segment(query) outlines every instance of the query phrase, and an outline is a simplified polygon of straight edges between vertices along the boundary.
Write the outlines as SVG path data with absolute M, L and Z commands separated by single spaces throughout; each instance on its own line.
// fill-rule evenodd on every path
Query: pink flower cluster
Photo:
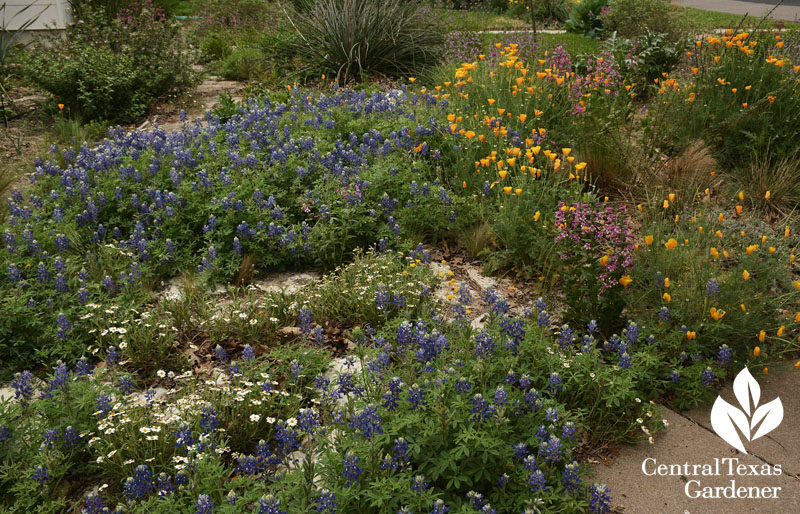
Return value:
M 568 207 L 564 202 L 560 202 L 555 217 L 557 232 L 554 242 L 564 242 L 567 248 L 561 255 L 562 260 L 574 258 L 587 263 L 595 262 L 604 256 L 608 258 L 598 277 L 602 283 L 604 290 L 616 285 L 620 276 L 633 266 L 634 238 L 625 206 L 615 207 L 609 204 L 592 205 L 578 202 Z

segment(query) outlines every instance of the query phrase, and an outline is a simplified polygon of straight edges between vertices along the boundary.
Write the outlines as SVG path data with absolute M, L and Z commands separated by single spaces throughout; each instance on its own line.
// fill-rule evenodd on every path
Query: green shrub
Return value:
M 662 34 L 665 39 L 674 45 L 690 37 L 682 11 L 667 0 L 609 0 L 607 9 L 603 10 L 602 17 L 603 29 L 608 33 L 615 32 L 620 36 L 629 39 L 639 39 L 650 33 Z
M 579 33 L 591 38 L 596 38 L 601 36 L 603 31 L 603 19 L 601 16 L 602 9 L 608 6 L 608 0 L 584 0 L 579 3 L 573 3 L 569 17 L 563 27 L 570 32 L 574 32 Z
M 570 11 L 570 6 L 568 0 L 536 0 L 534 3 L 534 12 L 536 19 L 548 21 L 551 20 L 561 22 L 565 21 L 569 17 Z
M 168 93 L 185 89 L 192 83 L 193 77 L 189 65 L 189 57 L 182 47 L 178 24 L 168 21 L 162 10 L 142 6 L 121 11 L 120 16 L 109 22 L 105 21 L 103 11 L 86 11 L 82 20 L 69 28 L 64 39 L 59 36 L 32 52 L 26 66 L 26 76 L 41 88 L 51 93 L 73 113 L 87 120 L 105 120 L 127 124 L 146 114 L 156 101 Z
M 660 78 L 665 73 L 670 73 L 681 60 L 687 42 L 683 40 L 673 44 L 665 34 L 648 31 L 635 39 L 620 38 L 616 32 L 603 44 L 604 48 L 611 53 L 618 62 L 625 65 L 620 67 L 625 71 L 629 81 L 634 84 L 646 87 L 653 83 L 653 79 Z
M 437 65 L 444 35 L 435 29 L 431 19 L 423 15 L 417 3 L 401 0 L 315 0 L 313 12 L 298 14 L 295 22 L 300 36 L 295 43 L 297 53 L 302 59 L 305 67 L 320 73 L 329 74 L 341 83 L 369 74 L 397 77 L 421 74 L 426 68 Z
M 221 33 L 214 32 L 209 34 L 202 38 L 199 44 L 200 57 L 206 62 L 222 61 L 232 54 L 232 43 L 230 38 Z
M 265 71 L 266 62 L 263 54 L 258 48 L 246 47 L 240 47 L 232 50 L 229 56 L 220 64 L 219 73 L 221 76 L 229 80 L 238 80 L 242 81 L 249 80 L 259 75 Z

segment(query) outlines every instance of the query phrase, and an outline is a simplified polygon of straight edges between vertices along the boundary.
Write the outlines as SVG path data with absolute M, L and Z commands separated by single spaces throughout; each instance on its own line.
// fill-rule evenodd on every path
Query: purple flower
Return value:
M 209 495 L 205 494 L 200 494 L 195 504 L 197 509 L 195 514 L 209 514 L 217 507 L 213 503 Z
M 377 405 L 368 405 L 362 410 L 354 415 L 350 424 L 350 428 L 364 436 L 367 440 L 371 440 L 375 434 L 382 434 L 383 432 L 381 425 L 382 421 L 382 417 L 377 412 Z
M 344 467 L 341 475 L 346 479 L 345 488 L 350 487 L 355 483 L 359 481 L 363 469 L 358 465 L 361 459 L 351 452 L 348 452 L 342 462 Z
M 15 399 L 21 400 L 22 403 L 26 403 L 31 400 L 33 393 L 33 388 L 34 376 L 30 371 L 26 370 L 20 373 L 16 373 L 10 384 L 15 391 Z
M 286 512 L 280 509 L 281 501 L 270 494 L 261 497 L 258 501 L 258 508 L 259 506 L 258 514 L 286 514 Z
M 43 466 L 36 466 L 32 479 L 36 481 L 41 485 L 43 485 L 52 478 L 49 474 L 47 468 Z
M 418 407 L 426 405 L 424 388 L 423 390 L 419 385 L 415 383 L 408 388 L 408 400 L 411 405 L 411 411 L 416 410 Z
M 609 514 L 611 511 L 611 506 L 610 489 L 604 485 L 596 483 L 591 487 L 590 510 L 591 514 Z

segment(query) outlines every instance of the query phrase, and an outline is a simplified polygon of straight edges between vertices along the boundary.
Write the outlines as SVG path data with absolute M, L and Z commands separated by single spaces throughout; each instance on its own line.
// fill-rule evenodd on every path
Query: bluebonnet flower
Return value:
M 555 391 L 560 392 L 562 391 L 562 386 L 563 382 L 558 372 L 552 372 L 548 380 L 548 388 L 551 392 Z
M 627 326 L 623 331 L 627 341 L 628 346 L 631 346 L 637 342 L 638 342 L 639 332 L 639 328 L 637 324 L 631 321 L 629 321 Z
M 508 336 L 513 339 L 514 343 L 519 344 L 524 337 L 525 332 L 523 319 L 518 317 L 510 317 L 505 314 L 500 320 L 501 331 Z
M 300 447 L 300 443 L 298 439 L 299 435 L 297 431 L 290 428 L 286 422 L 276 424 L 275 437 L 276 448 L 275 453 L 279 456 L 288 456 L 295 450 Z
M 122 393 L 127 394 L 131 392 L 133 386 L 133 382 L 129 376 L 124 376 L 119 379 L 118 386 L 119 389 Z
M 114 346 L 110 346 L 107 350 L 106 359 L 106 363 L 108 367 L 112 367 L 120 363 L 121 358 L 121 354 Z
M 672 370 L 668 378 L 672 381 L 672 383 L 676 384 L 679 382 L 680 378 L 680 373 L 676 370 Z
M 311 333 L 312 327 L 312 313 L 308 307 L 302 307 L 298 312 L 298 317 L 300 325 L 300 330 L 303 335 L 307 337 Z
M 551 435 L 547 441 L 543 441 L 540 445 L 538 453 L 540 455 L 549 463 L 559 461 L 562 456 L 561 440 L 556 435 Z
M 580 476 L 580 469 L 577 462 L 573 461 L 572 463 L 566 465 L 562 473 L 562 482 L 566 490 L 573 492 L 577 491 L 580 487 L 582 483 Z
M 171 478 L 167 473 L 161 472 L 156 479 L 156 484 L 155 488 L 159 497 L 165 497 L 170 495 L 175 491 L 175 487 Z
M 434 503 L 433 510 L 429 514 L 445 514 L 450 511 L 450 507 L 446 506 L 443 500 L 437 499 Z
M 670 317 L 670 313 L 669 309 L 665 306 L 662 306 L 658 314 L 658 317 L 660 322 L 664 322 L 669 321 Z
M 602 484 L 595 483 L 591 488 L 590 509 L 591 514 L 609 514 L 611 511 L 611 506 L 610 489 Z
M 504 489 L 507 484 L 508 484 L 510 480 L 510 476 L 506 473 L 503 473 L 498 479 L 498 488 L 500 489 Z
M 493 355 L 496 351 L 496 345 L 492 338 L 486 330 L 481 330 L 475 337 L 476 346 L 475 347 L 475 353 L 478 358 L 487 358 Z
M 19 282 L 23 280 L 22 275 L 20 271 L 15 264 L 8 265 L 9 280 L 13 283 Z
M 469 391 L 471 389 L 471 385 L 466 379 L 462 377 L 456 382 L 456 390 L 459 395 Z
M 418 495 L 422 495 L 423 493 L 427 492 L 429 488 L 429 484 L 425 481 L 425 477 L 422 475 L 416 475 L 413 482 L 411 489 L 417 493 Z
M 281 501 L 273 496 L 274 495 L 269 494 L 261 497 L 258 502 L 258 508 L 259 506 L 258 514 L 286 514 L 286 512 L 280 509 Z
M 226 496 L 226 500 L 230 505 L 235 506 L 238 499 L 238 496 L 235 491 L 231 490 Z
M 108 394 L 102 393 L 96 397 L 95 402 L 95 408 L 99 413 L 100 417 L 105 417 L 112 409 L 112 398 Z
M 416 410 L 418 407 L 426 405 L 424 388 L 423 390 L 419 385 L 415 383 L 408 388 L 408 400 L 411 405 L 411 410 Z
M 537 429 L 535 436 L 540 442 L 546 440 L 549 435 L 549 433 L 547 427 L 543 425 L 540 425 Z
M 58 361 L 57 365 L 53 368 L 54 372 L 54 376 L 47 384 L 45 390 L 42 394 L 42 399 L 49 399 L 53 398 L 53 394 L 54 392 L 68 387 L 71 374 L 67 367 L 62 361 Z
M 550 324 L 550 318 L 549 313 L 545 310 L 541 310 L 538 315 L 537 320 L 538 325 L 542 328 L 548 327 Z
M 532 388 L 525 392 L 523 399 L 525 403 L 527 410 L 530 411 L 532 410 L 537 411 L 542 407 L 542 401 L 539 394 L 537 390 Z
M 731 362 L 732 358 L 732 349 L 726 344 L 724 344 L 719 347 L 718 356 L 718 361 L 721 366 L 725 367 Z
M 53 478 L 50 476 L 47 468 L 43 466 L 37 466 L 34 471 L 32 478 L 33 480 L 37 481 L 40 485 L 44 485 L 48 481 Z
M 480 510 L 486 505 L 486 501 L 483 499 L 483 495 L 473 490 L 472 490 L 467 493 L 467 497 L 470 501 L 471 505 L 474 510 Z
M 315 327 L 312 334 L 312 339 L 315 345 L 319 346 L 323 346 L 325 343 L 325 333 L 323 327 Z
M 195 504 L 197 509 L 195 514 L 209 514 L 217 507 L 213 503 L 209 495 L 205 494 L 200 494 Z
M 714 384 L 716 376 L 713 370 L 708 366 L 702 373 L 701 378 L 701 382 L 707 387 L 711 388 Z
M 5 442 L 11 440 L 13 436 L 13 432 L 12 432 L 11 428 L 5 425 L 0 425 L 0 444 L 5 444 Z
M 470 411 L 473 415 L 472 420 L 476 422 L 480 422 L 493 416 L 495 412 L 494 408 L 479 392 L 469 401 L 472 406 Z
M 545 416 L 547 420 L 553 423 L 557 422 L 559 417 L 558 415 L 558 411 L 555 409 L 551 407 L 547 408 Z
M 378 414 L 376 405 L 367 405 L 364 409 L 354 415 L 350 424 L 350 428 L 364 436 L 367 440 L 371 440 L 374 434 L 382 434 L 383 432 L 381 425 L 382 421 L 382 417 Z
M 574 339 L 574 331 L 567 324 L 563 324 L 561 329 L 558 333 L 559 336 L 558 341 L 558 346 L 563 350 L 570 348 Z
M 338 505 L 334 493 L 327 489 L 322 489 L 320 495 L 317 499 L 316 506 L 316 511 L 321 514 L 336 514 L 335 510 Z
M 528 445 L 523 442 L 519 442 L 512 446 L 513 453 L 517 458 L 524 459 L 529 453 Z
M 66 427 L 64 433 L 63 437 L 64 445 L 66 449 L 70 449 L 75 447 L 79 444 L 80 436 L 77 431 L 72 425 Z
M 320 424 L 316 410 L 312 408 L 305 408 L 299 410 L 298 417 L 298 428 L 307 432 L 312 435 L 313 435 L 316 429 Z
M 720 291 L 719 286 L 719 282 L 714 278 L 712 278 L 707 282 L 705 296 L 710 296 L 716 299 Z
M 499 406 L 503 406 L 507 403 L 508 395 L 506 391 L 504 390 L 503 386 L 498 386 L 494 394 L 494 403 Z
M 523 467 L 528 473 L 527 482 L 530 488 L 531 492 L 536 492 L 546 490 L 546 480 L 544 474 L 539 468 L 536 458 L 532 455 L 528 455 L 523 460 Z
M 226 351 L 220 345 L 216 345 L 215 350 L 214 359 L 221 363 L 222 362 L 227 362 L 228 360 L 228 356 Z
M 214 432 L 218 429 L 219 424 L 219 420 L 217 418 L 217 411 L 211 406 L 204 406 L 201 411 L 201 417 L 200 426 L 201 426 L 203 435 L 208 435 Z
M 47 267 L 44 263 L 40 261 L 37 268 L 37 275 L 39 283 L 42 284 L 48 282 L 50 279 L 50 275 L 49 271 Z
M 87 496 L 84 501 L 84 507 L 80 510 L 81 514 L 102 514 L 110 512 L 104 505 L 102 500 L 98 494 L 94 492 L 90 492 Z
M 34 390 L 33 388 L 34 376 L 30 371 L 26 370 L 20 373 L 15 373 L 10 385 L 15 390 L 15 399 L 19 400 L 23 403 L 26 403 L 30 401 L 33 395 Z
M 490 306 L 492 314 L 496 316 L 502 316 L 508 313 L 510 309 L 509 305 L 505 298 L 500 295 L 493 289 L 487 289 L 484 293 L 484 301 Z
M 69 332 L 72 326 L 67 317 L 64 313 L 59 313 L 57 317 L 57 322 L 58 330 L 56 338 L 63 339 L 67 338 Z
M 394 439 L 393 443 L 392 456 L 389 462 L 389 467 L 395 470 L 406 466 L 410 463 L 409 444 L 404 438 L 401 437 Z M 381 468 L 384 468 L 383 464 Z
M 631 358 L 627 351 L 623 352 L 620 356 L 619 362 L 618 364 L 620 368 L 624 369 L 628 369 L 631 367 L 632 363 Z
M 344 468 L 341 475 L 346 479 L 345 487 L 349 487 L 359 481 L 363 469 L 358 465 L 361 459 L 351 452 L 348 452 L 343 461 Z
M 290 364 L 290 373 L 293 378 L 297 378 L 298 377 L 302 374 L 303 368 L 301 364 L 300 364 L 298 360 L 293 360 Z
M 84 356 L 79 359 L 76 363 L 75 370 L 75 375 L 76 379 L 90 375 L 93 373 L 93 364 L 89 363 L 87 358 Z
M 57 430 L 53 429 L 47 429 L 44 433 L 44 439 L 41 447 L 50 449 L 54 448 L 60 439 L 60 436 Z
M 126 497 L 130 500 L 137 499 L 141 499 L 152 493 L 155 489 L 152 472 L 146 464 L 136 466 L 133 477 L 128 477 L 124 484 L 124 490 Z
M 569 421 L 563 425 L 562 430 L 562 437 L 566 439 L 570 439 L 575 440 L 576 427 L 574 423 Z

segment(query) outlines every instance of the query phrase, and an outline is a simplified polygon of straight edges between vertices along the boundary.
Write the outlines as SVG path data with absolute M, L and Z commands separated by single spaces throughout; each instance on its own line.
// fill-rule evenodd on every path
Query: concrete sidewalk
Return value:
M 800 513 L 800 393 L 800 372 L 787 363 L 770 371 L 769 375 L 754 375 L 761 387 L 761 405 L 779 396 L 784 408 L 784 420 L 774 431 L 750 443 L 744 443 L 749 454 L 743 454 L 726 443 L 711 429 L 710 418 L 711 405 L 682 413 L 666 410 L 664 414 L 670 425 L 667 429 L 656 436 L 655 444 L 642 443 L 623 447 L 614 462 L 609 465 L 599 464 L 595 466 L 596 480 L 610 487 L 613 504 L 625 513 L 732 514 L 748 513 L 793 514 Z M 759 488 L 762 495 L 765 487 L 777 492 L 777 499 L 722 498 L 718 499 L 688 497 L 707 487 L 729 487 L 733 479 L 736 487 Z M 690 469 L 667 475 L 653 474 L 657 465 L 711 464 L 712 468 L 719 462 L 719 476 L 698 476 Z M 720 393 L 723 399 L 734 405 L 739 405 L 732 392 L 732 384 L 728 383 Z M 745 472 L 751 472 L 754 465 L 762 473 L 758 476 L 736 474 L 736 464 L 748 466 Z M 734 466 L 734 473 L 730 475 L 726 458 L 739 459 Z M 781 474 L 775 474 L 775 465 L 781 465 Z M 764 469 L 770 469 L 773 474 L 764 476 Z
M 705 10 L 744 15 L 745 14 L 756 17 L 761 17 L 771 10 L 777 1 L 772 1 L 768 3 L 764 1 L 718 0 L 675 0 L 674 4 L 683 6 L 692 7 Z M 797 1 L 786 1 L 773 12 L 769 17 L 772 18 L 787 21 L 795 21 L 800 20 L 800 6 Z

